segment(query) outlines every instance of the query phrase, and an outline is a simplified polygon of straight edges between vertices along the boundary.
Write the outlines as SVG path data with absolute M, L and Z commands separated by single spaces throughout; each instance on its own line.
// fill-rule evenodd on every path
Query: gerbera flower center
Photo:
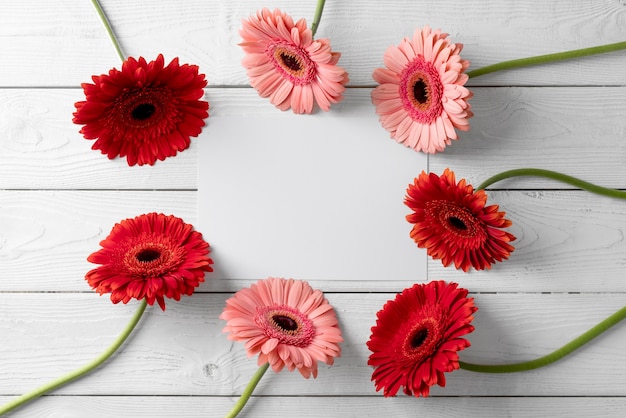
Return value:
M 409 344 L 411 348 L 415 348 L 414 349 L 419 347 L 423 344 L 426 339 L 428 335 L 428 330 L 426 329 L 419 329 L 413 336 Z
M 419 79 L 414 83 L 413 88 L 413 94 L 414 98 L 418 103 L 422 104 L 426 103 L 428 99 L 428 95 L 427 86 L 425 82 L 421 79 Z
M 441 312 L 433 315 L 429 315 L 417 324 L 406 334 L 406 338 L 403 347 L 403 352 L 405 356 L 413 361 L 419 362 L 433 354 L 437 350 L 439 342 L 442 338 L 442 333 Z
M 401 72 L 400 79 L 399 94 L 404 107 L 413 120 L 425 124 L 429 124 L 442 114 L 443 108 L 442 98 L 443 96 L 443 85 L 439 73 L 432 63 L 425 61 L 422 56 L 418 56 Z
M 177 114 L 174 101 L 167 89 L 155 87 L 146 87 L 129 91 L 118 98 L 115 106 L 114 113 L 120 121 L 122 126 L 133 129 L 144 129 L 150 127 L 156 127 L 166 122 L 168 124 L 175 120 L 171 117 Z
M 186 256 L 186 252 L 185 248 L 172 242 L 166 237 L 157 237 L 146 235 L 142 235 L 129 239 L 124 245 L 120 245 L 117 255 L 117 271 L 128 276 L 140 278 L 161 277 L 175 269 L 182 263 Z
M 315 78 L 316 72 L 316 68 L 306 51 L 289 44 L 280 42 L 268 45 L 267 53 L 272 59 L 274 66 L 282 76 L 295 85 L 309 85 Z
M 453 216 L 452 216 L 448 218 L 448 222 L 449 222 L 451 226 L 459 230 L 466 230 L 468 229 L 466 224 L 462 220 L 457 217 Z
M 425 220 L 428 222 L 434 222 L 440 225 L 447 233 L 451 234 L 456 239 L 462 239 L 457 244 L 461 248 L 471 249 L 480 248 L 484 243 L 488 237 L 484 223 L 479 219 L 467 208 L 446 200 L 433 200 L 425 203 Z
M 161 258 L 161 253 L 158 249 L 150 248 L 146 248 L 141 250 L 136 254 L 136 257 L 139 262 L 148 263 L 157 260 L 160 256 Z
M 255 318 L 255 322 L 263 331 L 268 338 L 273 338 L 284 344 L 300 347 L 305 347 L 312 343 L 315 333 L 315 329 L 313 323 L 308 317 L 297 310 L 285 305 L 260 308 Z
M 292 318 L 288 316 L 284 315 L 274 315 L 271 320 L 279 327 L 288 332 L 291 331 L 296 331 L 298 328 L 298 323 Z
M 302 71 L 303 66 L 302 66 L 298 57 L 293 55 L 287 54 L 285 52 L 281 51 L 279 57 L 283 64 L 295 73 Z
M 137 106 L 132 110 L 131 114 L 134 119 L 139 120 L 143 120 L 147 119 L 153 115 L 156 110 L 156 108 L 153 104 L 149 103 L 142 103 Z

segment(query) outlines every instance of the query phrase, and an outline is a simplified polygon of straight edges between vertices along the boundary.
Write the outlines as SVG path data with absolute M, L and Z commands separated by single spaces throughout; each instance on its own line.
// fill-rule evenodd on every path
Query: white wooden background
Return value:
M 114 305 L 90 291 L 82 277 L 92 266 L 85 260 L 116 221 L 150 211 L 170 212 L 194 224 L 199 220 L 199 141 L 212 141 L 212 121 L 226 115 L 270 115 L 279 112 L 247 86 L 238 33 L 241 19 L 264 7 L 278 7 L 295 17 L 313 18 L 315 0 L 170 1 L 106 0 L 102 3 L 127 55 L 153 58 L 159 53 L 199 65 L 210 82 L 205 94 L 211 105 L 207 128 L 188 150 L 153 167 L 127 167 L 125 160 L 110 161 L 90 148 L 71 121 L 74 103 L 84 97 L 79 84 L 120 64 L 93 9 L 87 0 L 3 0 L 0 4 L 0 404 L 89 361 L 117 336 L 137 305 Z M 489 194 L 491 202 L 500 204 L 514 224 L 510 229 L 518 238 L 511 259 L 487 272 L 460 273 L 429 259 L 427 277 L 385 278 L 362 282 L 347 280 L 309 280 L 324 291 L 337 310 L 345 338 L 342 357 L 331 367 L 322 366 L 317 380 L 304 380 L 296 373 L 267 373 L 242 415 L 248 417 L 479 416 L 623 416 L 626 412 L 626 324 L 617 327 L 563 361 L 540 370 L 512 375 L 484 375 L 460 370 L 448 375 L 448 387 L 434 388 L 428 400 L 400 396 L 387 400 L 374 391 L 365 343 L 383 302 L 414 282 L 438 279 L 456 281 L 471 291 L 478 306 L 470 348 L 461 354 L 469 362 L 520 361 L 540 356 L 565 343 L 624 305 L 626 290 L 626 203 L 595 196 L 535 178 L 501 182 Z M 446 166 L 475 184 L 502 170 L 527 166 L 559 170 L 609 187 L 626 188 L 626 51 L 577 61 L 490 75 L 471 80 L 473 117 L 471 131 L 461 134 L 461 140 L 427 160 L 430 171 L 441 173 Z M 217 319 L 227 297 L 252 280 L 211 280 L 210 276 L 195 295 L 169 305 L 166 312 L 150 308 L 131 339 L 113 360 L 89 375 L 9 415 L 15 417 L 220 417 L 230 409 L 257 366 L 245 356 L 242 344 L 230 343 L 221 332 L 224 323 Z M 463 55 L 475 69 L 498 61 L 626 40 L 626 2 L 622 0 L 587 1 L 405 0 L 328 0 L 317 36 L 330 38 L 351 78 L 345 102 L 330 111 L 360 112 L 363 119 L 377 120 L 369 99 L 372 69 L 381 66 L 384 49 L 425 24 L 441 28 L 465 46 Z M 302 116 L 287 115 L 285 125 L 294 129 Z M 355 158 L 370 158 L 366 147 L 354 150 Z M 394 145 L 383 130 L 372 132 Z M 337 141 L 351 132 L 336 132 Z

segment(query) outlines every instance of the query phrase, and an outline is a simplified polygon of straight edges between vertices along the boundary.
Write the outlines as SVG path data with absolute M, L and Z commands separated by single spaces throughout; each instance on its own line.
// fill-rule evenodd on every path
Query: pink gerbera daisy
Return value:
M 387 68 L 378 68 L 373 73 L 374 80 L 381 84 L 372 91 L 372 100 L 383 127 L 388 130 L 396 141 L 416 150 L 431 153 L 441 151 L 454 140 L 458 139 L 455 129 L 465 131 L 469 130 L 468 118 L 473 117 L 468 100 L 473 94 L 464 86 L 469 77 L 464 72 L 469 66 L 469 61 L 460 58 L 462 44 L 452 44 L 447 35 L 438 30 L 433 31 L 428 26 L 416 30 L 412 39 L 404 38 L 398 46 L 390 46 L 384 56 L 384 62 Z
M 331 104 L 341 102 L 345 86 L 349 79 L 347 73 L 343 68 L 336 65 L 340 57 L 340 53 L 331 51 L 329 39 L 313 39 L 312 31 L 308 28 L 305 20 L 301 19 L 294 23 L 291 17 L 277 9 L 273 11 L 264 8 L 248 20 L 243 20 L 240 32 L 243 40 L 240 44 L 246 54 L 241 62 L 247 71 L 251 86 L 257 90 L 262 98 L 269 97 L 271 103 L 283 111 L 291 108 L 294 113 L 312 113 L 315 103 L 326 112 L 330 109 Z
M 319 360 L 332 366 L 335 357 L 339 357 L 341 352 L 339 345 L 343 340 L 334 309 L 328 302 L 320 290 L 314 290 L 307 282 L 291 279 L 267 278 L 240 290 L 232 297 L 228 299 L 220 318 L 228 322 L 223 332 L 229 332 L 228 338 L 237 341 L 244 341 L 249 357 L 258 354 L 258 365 L 269 363 L 274 371 L 278 372 L 285 367 L 292 372 L 295 368 L 306 378 L 317 376 Z

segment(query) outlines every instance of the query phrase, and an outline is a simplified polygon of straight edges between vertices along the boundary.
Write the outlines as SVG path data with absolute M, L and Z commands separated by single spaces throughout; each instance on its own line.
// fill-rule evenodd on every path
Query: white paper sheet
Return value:
M 305 116 L 279 111 L 253 91 L 241 95 L 246 104 L 220 109 L 216 103 L 211 104 L 215 109 L 199 142 L 199 217 L 197 226 L 212 246 L 215 272 L 208 275 L 215 279 L 261 279 L 269 276 L 316 280 L 361 281 L 365 290 L 369 281 L 403 280 L 422 281 L 426 278 L 426 254 L 409 237 L 411 226 L 404 218 L 410 212 L 403 202 L 406 188 L 421 171 L 427 169 L 427 157 L 392 141 L 379 123 L 367 89 L 359 89 L 330 111 Z

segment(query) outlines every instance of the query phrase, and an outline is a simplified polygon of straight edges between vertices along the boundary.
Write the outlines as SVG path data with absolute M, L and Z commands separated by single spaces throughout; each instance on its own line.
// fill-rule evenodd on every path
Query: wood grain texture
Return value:
M 514 224 L 508 230 L 518 238 L 513 244 L 516 248 L 509 260 L 495 264 L 491 270 L 464 272 L 442 266 L 440 261 L 428 259 L 428 278 L 456 281 L 475 291 L 526 292 L 536 291 L 559 292 L 626 292 L 623 276 L 625 257 L 626 206 L 623 202 L 578 191 L 549 191 L 488 191 L 488 204 L 498 204 Z M 191 223 L 196 223 L 196 192 L 170 191 L 153 192 L 93 191 L 0 191 L 0 258 L 0 291 L 85 291 L 84 274 L 93 267 L 85 258 L 99 248 L 98 243 L 119 220 L 153 211 L 176 215 Z M 308 282 L 325 291 L 398 291 L 414 282 L 423 282 L 427 277 L 384 277 L 374 280 L 351 281 L 340 278 L 331 280 L 313 277 Z M 261 272 L 259 276 L 223 281 L 221 266 L 215 265 L 216 273 L 207 273 L 207 281 L 199 287 L 201 291 L 232 291 L 264 276 Z M 396 241 L 386 243 L 391 246 L 409 243 L 418 257 L 426 252 L 414 245 L 409 236 L 411 225 L 406 222 L 406 234 Z M 219 243 L 206 231 L 200 230 L 211 244 L 219 248 Z M 285 268 L 278 260 L 275 268 L 277 272 Z M 266 275 L 277 275 L 272 270 Z
M 216 141 L 215 126 L 243 124 L 280 115 L 282 129 L 294 131 L 294 152 L 298 152 L 297 128 L 329 115 L 304 116 L 281 113 L 249 87 L 239 45 L 241 20 L 263 7 L 279 8 L 310 23 L 316 3 L 312 0 L 241 1 L 159 0 L 139 2 L 101 0 L 126 54 L 152 59 L 159 53 L 199 66 L 210 82 L 204 96 L 211 106 L 205 129 L 187 151 L 149 167 L 129 167 L 123 159 L 108 160 L 77 132 L 81 128 L 71 122 L 75 102 L 84 98 L 80 84 L 121 64 L 89 0 L 0 1 L 0 354 L 0 404 L 90 360 L 114 339 L 137 305 L 114 305 L 88 288 L 83 275 L 94 266 L 85 261 L 118 220 L 153 211 L 172 213 L 195 225 L 201 218 L 198 189 L 202 188 L 200 144 Z M 317 380 L 305 380 L 297 373 L 267 373 L 241 417 L 380 417 L 384 416 L 475 417 L 620 417 L 626 415 L 625 325 L 621 324 L 564 360 L 544 369 L 511 375 L 485 375 L 460 370 L 447 375 L 447 388 L 434 387 L 428 400 L 400 396 L 388 400 L 374 390 L 366 345 L 377 311 L 398 292 L 416 282 L 441 279 L 456 282 L 469 289 L 478 306 L 470 348 L 460 354 L 464 361 L 492 363 L 521 361 L 540 356 L 564 344 L 625 304 L 626 203 L 585 193 L 551 181 L 525 177 L 496 183 L 488 190 L 489 204 L 498 204 L 513 222 L 510 231 L 518 237 L 511 258 L 488 271 L 463 273 L 428 258 L 426 276 L 370 280 L 312 278 L 311 285 L 323 290 L 337 311 L 344 334 L 343 354 L 332 367 L 322 366 Z M 442 153 L 427 157 L 429 171 L 440 173 L 448 166 L 474 186 L 499 171 L 527 166 L 558 170 L 604 186 L 626 189 L 626 51 L 569 62 L 492 74 L 470 80 L 472 111 L 471 128 Z M 463 56 L 475 69 L 500 61 L 626 40 L 626 0 L 573 1 L 413 0 L 356 0 L 327 2 L 317 37 L 329 37 L 351 79 L 343 102 L 332 107 L 332 116 L 369 120 L 374 126 L 366 139 L 397 148 L 403 159 L 423 158 L 393 141 L 379 125 L 370 97 L 373 70 L 383 65 L 384 50 L 426 23 L 449 33 L 455 43 L 464 43 Z M 242 344 L 230 342 L 221 331 L 224 325 L 218 318 L 226 299 L 252 279 L 224 279 L 210 273 L 194 295 L 168 304 L 166 312 L 150 307 L 133 336 L 104 367 L 7 417 L 223 417 L 256 369 L 255 360 L 247 358 Z M 374 147 L 355 147 L 354 158 L 377 160 L 381 167 L 394 167 L 395 159 L 378 161 L 373 153 Z M 388 185 L 400 201 L 415 169 L 402 184 Z M 342 142 L 352 130 L 328 133 L 330 139 Z M 224 169 L 212 181 L 230 181 Z M 354 198 L 355 211 L 365 201 Z M 407 222 L 405 242 L 411 244 Z M 204 237 L 217 248 L 208 232 Z
M 626 146 L 626 90 L 622 87 L 555 87 L 551 88 L 509 88 L 473 89 L 475 96 L 471 101 L 474 118 L 470 119 L 471 128 L 469 132 L 461 133 L 460 138 L 443 152 L 430 157 L 430 170 L 439 173 L 450 166 L 458 175 L 476 185 L 499 172 L 513 168 L 534 167 L 560 171 L 606 187 L 626 188 L 624 166 Z M 570 188 L 564 184 L 533 178 L 507 180 L 490 187 L 497 188 L 514 189 L 551 188 Z
M 465 272 L 451 268 L 444 268 L 440 261 L 428 259 L 428 278 L 455 281 L 479 291 L 606 292 L 624 292 L 624 270 L 626 249 L 624 239 L 626 224 L 624 224 L 626 206 L 625 202 L 578 191 L 488 191 L 488 204 L 498 204 L 513 224 L 508 230 L 518 238 L 512 243 L 516 249 L 506 261 L 494 265 L 491 270 Z
M 391 4 L 374 0 L 360 0 L 349 2 L 328 2 L 317 36 L 331 38 L 333 49 L 342 53 L 341 65 L 350 73 L 351 85 L 372 85 L 371 70 L 382 65 L 383 54 L 389 45 L 398 44 L 403 37 L 412 35 L 415 28 L 428 24 L 451 34 L 455 42 L 465 44 L 464 55 L 477 68 L 500 61 L 622 41 L 626 36 L 626 6 L 619 0 L 562 2 L 520 1 L 513 3 L 493 0 L 468 2 L 459 0 L 418 2 L 407 0 L 395 1 Z M 316 2 L 307 0 L 277 0 L 270 4 L 251 0 L 233 3 L 196 1 L 172 2 L 165 0 L 131 3 L 121 0 L 103 0 L 102 4 L 127 55 L 153 57 L 162 52 L 168 59 L 178 56 L 184 61 L 196 64 L 205 72 L 211 85 L 247 85 L 246 74 L 240 64 L 242 53 L 238 46 L 241 21 L 263 7 L 279 8 L 296 18 L 312 19 Z M 38 0 L 27 2 L 4 2 L 0 7 L 0 35 L 4 40 L 0 45 L 0 54 L 4 61 L 23 65 L 3 65 L 0 69 L 0 86 L 78 86 L 92 75 L 104 73 L 120 63 L 95 13 L 87 1 L 64 0 L 53 3 Z M 475 80 L 490 85 L 587 85 L 624 84 L 626 75 L 614 69 L 626 66 L 626 53 L 617 53 L 610 56 L 582 60 L 573 65 L 551 65 L 544 68 L 504 73 Z
M 441 173 L 445 167 L 451 167 L 460 178 L 464 178 L 476 185 L 492 175 L 511 168 L 534 167 L 561 171 L 607 187 L 626 188 L 626 166 L 622 163 L 626 157 L 626 87 L 493 88 L 477 87 L 471 102 L 475 116 L 471 120 L 471 131 L 460 133 L 460 139 L 440 153 L 430 156 L 430 171 Z M 208 88 L 205 96 L 212 106 L 207 125 L 198 138 L 192 138 L 191 147 L 172 158 L 157 162 L 154 166 L 128 167 L 124 159 L 109 160 L 98 151 L 90 150 L 91 144 L 78 133 L 80 127 L 71 123 L 74 102 L 82 99 L 80 90 L 18 89 L 0 90 L 0 187 L 11 189 L 196 189 L 198 165 L 197 147 L 199 141 L 214 141 L 212 126 L 223 119 L 275 116 L 280 112 L 250 89 Z M 374 123 L 378 118 L 370 101 L 371 88 L 349 89 L 343 102 L 333 108 L 332 112 L 343 116 L 368 115 Z M 511 189 L 548 188 L 569 188 L 558 183 L 532 178 L 524 178 L 498 183 L 492 187 Z M 297 132 L 299 120 L 312 116 L 290 114 L 285 123 Z M 381 127 L 372 132 L 381 141 L 394 142 Z M 394 144 L 409 156 L 416 153 L 402 145 Z M 345 134 L 341 132 L 328 132 L 340 142 Z M 365 159 L 368 149 L 354 150 Z M 382 163 L 393 165 L 393 160 Z
M 93 142 L 84 139 L 79 133 L 80 126 L 72 123 L 72 114 L 75 110 L 74 103 L 85 98 L 82 89 L 39 89 L 0 89 L 0 188 L 27 189 L 195 189 L 197 185 L 197 159 L 195 153 L 195 142 L 199 138 L 193 138 L 191 147 L 172 158 L 157 162 L 154 166 L 128 167 L 125 157 L 110 160 L 98 151 L 90 150 Z
M 256 369 L 256 361 L 247 357 L 242 343 L 231 342 L 220 332 L 225 323 L 218 318 L 230 293 L 194 294 L 177 302 L 169 301 L 165 313 L 157 307 L 150 308 L 129 341 L 111 361 L 88 376 L 55 392 L 66 395 L 175 395 L 234 396 L 239 395 Z M 4 341 L 12 341 L 0 358 L 0 394 L 16 395 L 46 382 L 87 362 L 105 348 L 121 330 L 137 304 L 113 306 L 106 296 L 100 297 L 92 293 L 61 294 L 13 293 L 0 295 L 0 332 Z M 467 337 L 473 346 L 461 353 L 463 361 L 493 364 L 529 360 L 548 353 L 573 339 L 623 306 L 624 294 L 473 294 L 479 309 L 475 316 L 475 331 Z M 626 336 L 624 324 L 620 324 L 587 346 L 559 362 L 545 368 L 523 373 L 488 375 L 461 370 L 448 374 L 446 388 L 434 387 L 431 394 L 438 396 L 626 396 L 626 377 L 621 359 Z M 255 393 L 259 396 L 342 395 L 379 397 L 370 381 L 372 370 L 366 363 L 370 353 L 366 345 L 376 318 L 375 313 L 395 294 L 361 294 L 331 293 L 326 295 L 336 310 L 343 332 L 342 355 L 332 367 L 321 364 L 318 379 L 305 380 L 297 373 L 266 373 Z M 585 376 L 585 385 L 580 385 L 580 376 Z
M 389 399 L 378 396 L 370 398 L 345 396 L 315 397 L 300 396 L 292 397 L 278 397 L 264 396 L 252 398 L 238 417 L 245 418 L 266 418 L 289 417 L 318 418 L 322 416 L 336 416 L 344 418 L 383 417 L 387 416 L 400 417 L 426 416 L 436 418 L 455 418 L 461 416 L 471 418 L 483 418 L 487 416 L 519 418 L 535 418 L 539 416 L 583 418 L 593 417 L 604 418 L 622 416 L 626 410 L 623 397 L 585 398 L 553 397 L 527 397 L 513 398 L 491 397 L 465 397 L 414 399 L 405 396 Z M 121 396 L 47 396 L 29 407 L 10 414 L 6 418 L 82 418 L 86 416 L 94 418 L 109 418 L 113 416 L 124 416 L 158 418 L 176 418 L 182 416 L 189 418 L 222 418 L 238 398 L 202 396 L 167 397 L 142 396 L 125 397 Z M 0 403 L 10 398 L 0 396 Z
M 87 261 L 87 256 L 100 248 L 99 242 L 107 236 L 114 224 L 124 219 L 151 212 L 160 212 L 177 216 L 190 224 L 196 221 L 196 192 L 178 191 L 145 192 L 95 191 L 0 191 L 0 291 L 88 291 L 84 279 L 85 273 L 96 266 Z

